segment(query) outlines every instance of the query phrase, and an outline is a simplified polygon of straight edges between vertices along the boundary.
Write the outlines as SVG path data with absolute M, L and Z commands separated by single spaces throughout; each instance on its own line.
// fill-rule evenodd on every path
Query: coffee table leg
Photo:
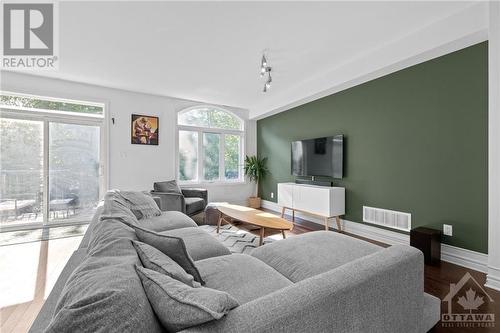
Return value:
M 217 227 L 217 233 L 219 233 L 220 228 L 222 221 L 222 214 L 220 214 L 219 217 Z
M 283 239 L 287 239 L 286 238 L 285 230 L 281 230 L 283 238 Z
M 264 235 L 265 228 L 263 227 L 261 227 L 260 232 L 260 236 L 259 245 L 260 247 L 263 243 Z

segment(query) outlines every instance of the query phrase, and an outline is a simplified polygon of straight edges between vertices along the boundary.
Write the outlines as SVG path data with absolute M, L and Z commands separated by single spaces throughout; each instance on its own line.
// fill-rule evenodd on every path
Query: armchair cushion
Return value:
M 205 200 L 201 198 L 190 197 L 186 197 L 185 199 L 186 209 L 186 214 L 189 215 L 193 215 L 193 214 L 198 212 L 203 211 L 206 205 Z
M 170 180 L 172 181 L 155 182 L 154 185 L 154 191 L 163 192 L 170 192 L 182 194 L 181 190 L 176 180 Z

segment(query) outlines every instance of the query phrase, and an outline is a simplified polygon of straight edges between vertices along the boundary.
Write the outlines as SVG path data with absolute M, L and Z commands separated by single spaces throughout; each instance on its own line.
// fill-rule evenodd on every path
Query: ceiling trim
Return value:
M 484 41 L 488 39 L 488 2 L 479 2 L 439 21 L 433 23 L 400 39 L 388 43 L 361 55 L 349 62 L 324 71 L 322 75 L 304 81 L 292 88 L 275 95 L 271 104 L 253 107 L 250 111 L 250 119 L 262 119 L 321 98 L 412 66 Z

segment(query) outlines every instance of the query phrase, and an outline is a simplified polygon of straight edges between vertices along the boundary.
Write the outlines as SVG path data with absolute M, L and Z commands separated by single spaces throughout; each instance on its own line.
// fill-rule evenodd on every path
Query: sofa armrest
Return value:
M 184 188 L 183 187 L 182 192 L 185 197 L 196 197 L 204 199 L 206 205 L 208 202 L 208 192 L 206 189 L 198 188 Z
M 396 245 L 356 260 L 326 272 L 301 281 L 293 285 L 239 306 L 219 320 L 187 329 L 185 332 L 336 332 L 422 332 L 424 290 L 423 257 L 421 252 L 408 246 Z
M 160 210 L 165 211 L 179 211 L 185 213 L 185 202 L 183 194 L 172 192 L 165 192 L 151 191 L 151 195 L 154 197 L 158 197 L 160 201 L 160 205 L 159 206 Z

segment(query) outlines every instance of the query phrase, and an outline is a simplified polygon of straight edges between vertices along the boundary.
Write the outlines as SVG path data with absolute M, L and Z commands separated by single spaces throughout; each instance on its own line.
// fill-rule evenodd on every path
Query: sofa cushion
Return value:
M 131 228 L 118 219 L 107 219 L 103 220 L 98 220 L 92 225 L 92 229 L 87 232 L 91 232 L 89 239 L 88 248 L 87 250 L 90 255 L 97 253 L 103 248 L 107 246 L 109 243 L 118 239 L 135 240 L 137 239 L 134 229 Z
M 272 268 L 261 261 L 251 256 L 243 254 L 231 254 L 197 261 L 196 264 L 205 283 L 205 286 L 211 288 L 227 292 L 231 295 L 241 304 L 243 304 L 266 295 L 282 288 L 292 285 L 292 282 Z
M 197 225 L 190 217 L 183 213 L 178 211 L 164 211 L 160 216 L 156 216 L 145 219 L 140 220 L 140 225 L 145 228 L 151 230 L 159 232 L 164 231 L 181 228 L 192 227 L 196 227 Z
M 205 202 L 204 199 L 196 197 L 185 197 L 186 211 L 187 214 L 190 215 L 200 211 L 204 210 L 205 206 Z
M 112 241 L 100 249 L 98 253 L 87 257 L 71 275 L 63 289 L 55 310 L 54 316 L 46 332 L 162 332 L 162 327 L 156 318 L 145 293 L 140 280 L 135 271 L 135 264 L 141 264 L 134 248 L 129 240 L 119 238 Z
M 161 232 L 161 234 L 181 238 L 183 239 L 187 250 L 189 254 L 195 261 L 217 256 L 226 255 L 232 253 L 221 242 L 203 230 L 198 227 L 193 228 L 184 228 Z
M 151 304 L 156 314 L 164 327 L 171 332 L 176 332 L 185 328 L 197 325 L 221 318 L 232 309 L 238 306 L 237 301 L 227 293 L 208 288 L 200 287 L 194 288 L 163 274 L 136 265 L 137 272 L 142 282 Z
M 136 226 L 132 226 L 135 230 L 136 235 L 139 240 L 156 248 L 171 258 L 185 270 L 188 274 L 192 275 L 197 282 L 204 284 L 204 283 L 193 261 L 186 248 L 186 246 L 182 238 L 170 235 L 161 234 Z
M 261 260 L 282 274 L 293 282 L 297 282 L 318 274 L 325 272 L 361 257 L 368 255 L 383 249 L 382 247 L 345 235 L 336 232 L 326 231 L 317 231 L 308 233 L 271 243 L 253 250 L 250 255 Z
M 147 218 L 161 215 L 161 211 L 153 198 L 150 194 L 146 192 L 134 191 L 119 191 L 118 194 L 122 196 L 126 201 L 129 205 L 130 209 L 137 219 Z
M 176 180 L 173 180 L 169 181 L 157 182 L 153 183 L 154 191 L 161 192 L 172 192 L 182 194 L 182 192 Z
M 195 281 L 192 275 L 188 274 L 182 267 L 169 257 L 157 249 L 147 244 L 136 241 L 131 241 L 144 267 L 169 276 L 192 287 L 201 287 L 200 283 Z

